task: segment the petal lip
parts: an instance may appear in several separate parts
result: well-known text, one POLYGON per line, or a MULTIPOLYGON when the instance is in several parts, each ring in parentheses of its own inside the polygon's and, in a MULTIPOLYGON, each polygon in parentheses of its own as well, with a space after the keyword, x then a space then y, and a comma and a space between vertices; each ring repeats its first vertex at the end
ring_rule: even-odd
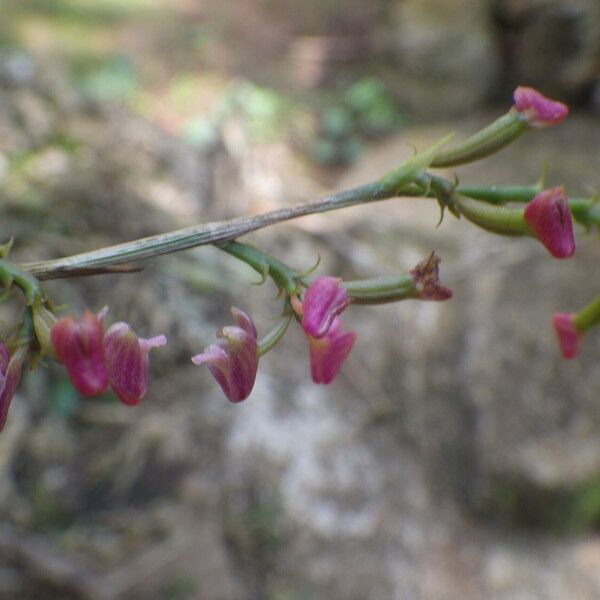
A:
POLYGON ((552 324, 559 343, 562 354, 565 359, 574 359, 578 354, 582 335, 577 329, 575 325, 575 313, 556 313, 552 315, 552 324))
POLYGON ((554 258, 568 258, 574 255, 575 249, 575 242, 571 215, 565 191, 563 185, 558 187, 542 190, 528 203, 524 211, 524 217, 533 233, 546 248, 554 258))
POLYGON ((527 119, 530 126, 538 128, 554 125, 563 121, 569 115, 569 109, 564 103, 547 98, 534 88, 524 86, 520 86, 516 88, 513 96, 515 109, 527 119))
POLYGON ((314 383, 321 384, 329 384, 335 379, 347 357, 351 351, 356 340, 356 334, 351 331, 341 332, 343 324, 341 318, 335 318, 329 330, 326 335, 320 338, 315 338, 308 335, 310 356, 311 376, 314 383))
POLYGON ((77 320, 71 316, 65 317, 57 321, 51 329, 50 336, 52 345, 59 359, 65 366, 75 388, 84 396, 92 396, 105 392, 108 386, 108 378, 105 367, 103 337, 104 333, 102 323, 97 316, 86 310, 81 318, 77 320))
POLYGON ((148 355, 151 348, 161 346, 166 343, 166 337, 162 335, 147 339, 139 338, 129 324, 123 322, 119 322, 110 326, 104 335, 104 344, 106 367, 108 378, 113 391, 124 404, 131 406, 138 404, 145 395, 147 391, 149 381, 148 366, 149 360, 148 355))
POLYGON ((326 276, 317 278, 306 290, 302 304, 302 328, 308 336, 320 338, 326 335, 334 320, 350 304, 350 298, 346 290, 341 287, 341 279, 326 276))
POLYGON ((0 432, 4 429, 7 419, 10 406, 20 380, 21 376, 22 365, 27 353, 26 348, 21 347, 11 356, 6 369, 0 376, 0 432))
POLYGON ((209 371, 221 388, 226 397, 233 403, 241 402, 249 396, 253 388, 257 372, 259 359, 256 328, 252 320, 245 312, 232 307, 232 314, 237 324, 224 327, 217 336, 224 339, 217 344, 209 345, 203 352, 192 357, 192 362, 197 365, 206 364, 209 371))

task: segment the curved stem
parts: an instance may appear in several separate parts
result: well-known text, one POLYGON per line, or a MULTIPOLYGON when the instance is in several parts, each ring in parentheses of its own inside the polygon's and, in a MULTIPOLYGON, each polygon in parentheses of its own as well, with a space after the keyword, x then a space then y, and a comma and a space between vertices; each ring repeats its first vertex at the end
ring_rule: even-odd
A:
POLYGON ((528 129, 527 120, 515 110, 510 111, 463 142, 450 149, 439 152, 431 163, 431 167, 451 167, 476 161, 491 155, 513 142, 528 129))
POLYGON ((259 356, 262 356, 274 348, 286 332, 293 315, 291 312, 283 318, 265 337, 258 341, 258 352, 259 356))
POLYGON ((261 275, 262 279, 259 283, 264 283, 265 279, 270 276, 278 287, 283 290, 289 295, 296 293, 298 287, 296 271, 274 257, 250 245, 234 241, 223 246, 219 246, 220 249, 246 263, 261 275))

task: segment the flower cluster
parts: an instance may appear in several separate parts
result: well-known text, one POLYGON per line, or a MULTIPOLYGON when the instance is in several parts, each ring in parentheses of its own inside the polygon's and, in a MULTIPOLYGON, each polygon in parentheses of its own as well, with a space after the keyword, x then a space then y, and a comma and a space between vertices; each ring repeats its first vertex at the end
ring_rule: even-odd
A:
MULTIPOLYGON (((506 114, 467 139, 447 148, 450 135, 368 184, 301 208, 304 214, 330 208, 404 195, 437 198, 440 206, 490 232, 503 235, 536 237, 554 258, 569 258, 576 252, 572 218, 587 226, 600 223, 600 217, 595 210, 595 199, 569 201, 563 186, 542 190, 535 186, 464 186, 433 174, 429 170, 472 163, 497 152, 528 131, 557 124, 568 116, 568 107, 528 87, 518 87, 514 93, 514 104, 506 114), (504 206, 527 201, 527 206, 504 206)), ((311 377, 316 384, 329 384, 336 378, 357 340, 354 331, 346 331, 340 315, 352 304, 379 304, 407 299, 442 301, 452 298, 452 291, 439 282, 439 258, 433 253, 407 273, 356 281, 324 276, 313 279, 252 246, 235 240, 218 244, 221 249, 244 262, 260 274, 263 282, 270 276, 284 298, 283 317, 271 333, 259 341, 255 324, 246 312, 232 307, 234 323, 217 332, 219 340, 191 358, 195 365, 205 364, 230 402, 238 403, 249 397, 255 383, 260 357, 278 344, 293 318, 299 323, 308 344, 311 377)), ((8 295, 13 286, 23 291, 25 307, 17 335, 0 344, 0 430, 4 427, 6 416, 20 378, 25 358, 41 354, 63 363, 75 388, 86 397, 104 393, 110 387, 124 405, 135 405, 145 396, 148 386, 149 350, 167 344, 164 334, 149 339, 139 338, 128 323, 118 322, 105 329, 106 308, 96 315, 86 310, 79 320, 70 315, 59 320, 52 310, 52 304, 33 273, 47 262, 19 266, 6 259, 12 242, 0 246, 0 284, 8 295)), ((577 313, 556 313, 551 319, 565 358, 576 356, 583 333, 600 323, 600 296, 577 313)), ((211 223, 209 242, 222 239, 223 230, 211 223)), ((156 238, 147 238, 132 243, 143 246, 145 258, 156 238)), ((275 222, 272 215, 262 215, 266 222, 275 222)), ((156 255, 165 249, 154 245, 156 255)), ((183 248, 169 246, 169 251, 183 248)))
POLYGON ((104 393, 110 385, 113 391, 123 403, 130 406, 137 404, 146 393, 148 384, 148 356, 150 349, 166 344, 166 337, 161 335, 148 339, 139 338, 127 323, 119 322, 112 325, 105 332, 103 322, 108 308, 104 308, 97 316, 87 310, 79 320, 70 315, 61 319, 52 326, 50 334, 51 343, 58 360, 64 364, 75 388, 84 396, 93 396, 104 393))
MULTIPOLYGON (((329 384, 335 379, 357 340, 354 331, 345 331, 340 315, 352 302, 374 304, 411 298, 425 300, 444 301, 452 297, 452 291, 439 282, 439 258, 433 253, 407 274, 396 278, 380 278, 345 284, 340 278, 328 276, 318 277, 308 286, 301 299, 297 293, 290 294, 289 304, 308 342, 311 376, 314 383, 329 384)), ((232 313, 237 325, 223 328, 217 335, 224 340, 209 346, 201 353, 191 358, 196 365, 205 364, 231 402, 240 402, 250 395, 256 376, 262 346, 257 340, 257 331, 252 319, 243 311, 233 308, 232 313)))

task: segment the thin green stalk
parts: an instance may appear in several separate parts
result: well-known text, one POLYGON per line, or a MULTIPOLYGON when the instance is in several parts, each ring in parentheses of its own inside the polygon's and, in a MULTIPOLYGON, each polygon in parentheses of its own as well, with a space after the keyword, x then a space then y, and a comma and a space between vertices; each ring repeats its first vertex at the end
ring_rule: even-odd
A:
POLYGON ((514 109, 501 117, 463 142, 452 148, 439 152, 431 163, 431 168, 450 167, 473 162, 494 154, 520 137, 528 128, 526 119, 514 109))
POLYGON ((262 279, 261 284, 270 276, 279 288, 283 290, 289 295, 296 293, 298 285, 296 271, 274 257, 250 245, 234 241, 219 247, 220 249, 246 263, 261 275, 262 279))
POLYGON ((600 296, 598 296, 576 314, 574 320, 576 329, 581 332, 585 332, 599 323, 600 323, 600 296))

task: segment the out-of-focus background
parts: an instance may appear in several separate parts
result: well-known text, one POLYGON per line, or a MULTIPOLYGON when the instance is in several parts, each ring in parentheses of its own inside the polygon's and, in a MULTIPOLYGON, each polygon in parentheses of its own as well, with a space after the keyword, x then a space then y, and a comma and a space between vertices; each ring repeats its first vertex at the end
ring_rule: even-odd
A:
MULTIPOLYGON (((230 304, 248 310, 266 332, 277 310, 272 286, 254 287, 255 274, 210 247, 152 261, 142 273, 53 282, 46 286, 54 299, 76 312, 110 305, 110 319, 130 321, 142 337, 165 332, 170 345, 152 352, 150 392, 138 408, 127 409, 110 396, 83 401, 56 364, 26 374, 0 441, 0 598, 43 600, 301 600, 596 599, 600 597, 600 350, 598 333, 588 335, 580 360, 562 361, 548 323, 551 312, 576 310, 600 290, 598 235, 578 228, 578 253, 570 261, 553 261, 535 241, 496 239, 448 216, 438 229, 435 203, 400 200, 300 220, 255 233, 250 240, 302 270, 322 257, 319 273, 361 278, 408 269, 435 248, 442 257, 442 280, 456 291, 451 303, 413 303, 347 310, 344 321, 359 334, 356 346, 336 382, 327 388, 310 383, 306 343, 295 329, 262 362, 253 396, 241 405, 229 405, 206 370, 189 362, 229 320, 230 304)), ((530 84, 571 104, 572 114, 562 126, 528 135, 493 159, 456 171, 462 182, 525 183, 536 181, 546 160, 549 184, 564 183, 573 195, 592 194, 600 185, 600 3, 591 0, 0 0, 0 207, 3 239, 15 236, 14 258, 23 261, 61 256, 202 221, 261 212, 373 179, 451 130, 464 137, 508 109, 515 85, 530 84)), ((0 331, 6 336, 14 322, 15 306, 3 304, 0 313, 0 331)))

